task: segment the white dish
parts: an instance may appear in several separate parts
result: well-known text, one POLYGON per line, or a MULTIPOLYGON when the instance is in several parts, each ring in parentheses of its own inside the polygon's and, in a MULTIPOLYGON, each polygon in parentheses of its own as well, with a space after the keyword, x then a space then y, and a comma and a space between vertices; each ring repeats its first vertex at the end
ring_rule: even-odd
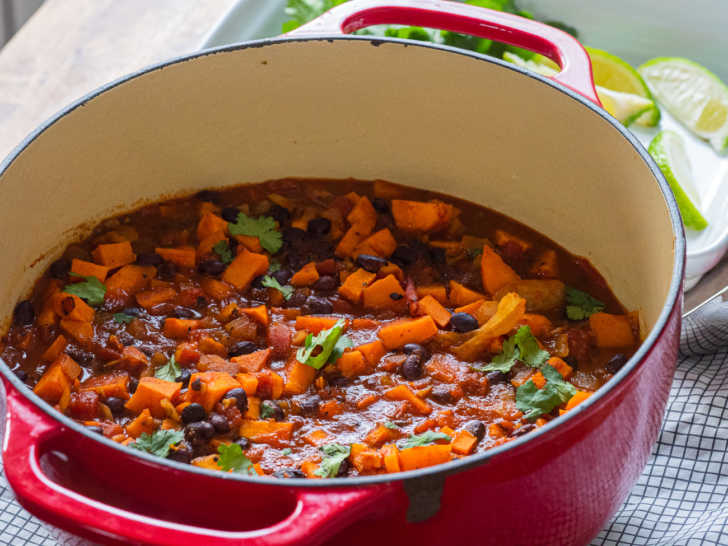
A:
MULTIPOLYGON (((683 56, 702 64, 728 83, 728 65, 725 54, 728 49, 728 35, 725 24, 728 19, 728 7, 723 0, 697 0, 688 7, 683 3, 658 0, 613 0, 608 4, 600 4, 596 15, 594 3, 578 0, 521 0, 518 5, 533 12, 540 19, 562 21, 578 29, 580 40, 588 45, 606 50, 637 66, 650 58, 661 56, 683 56)), ((706 272, 716 265, 728 249, 728 156, 717 154, 708 144, 693 136, 663 109, 660 129, 672 129, 683 137, 692 165, 701 204, 699 208, 709 222, 709 227, 700 232, 687 229, 687 260, 685 290, 692 288, 706 272)), ((207 36, 201 45, 202 49, 279 35, 281 24, 288 19, 284 12, 286 0, 240 0, 207 36)), ((658 129, 632 128, 640 140, 646 147, 658 129)))

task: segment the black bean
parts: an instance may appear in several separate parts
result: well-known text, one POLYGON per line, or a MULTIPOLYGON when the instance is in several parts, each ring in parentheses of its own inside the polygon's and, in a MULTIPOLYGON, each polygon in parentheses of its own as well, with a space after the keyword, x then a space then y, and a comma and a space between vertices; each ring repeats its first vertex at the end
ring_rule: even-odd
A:
POLYGON ((286 285, 292 276, 292 272, 286 268, 282 268, 272 274, 272 277, 278 281, 282 285, 286 285))
POLYGON ((329 314, 333 312, 333 305, 328 299, 315 296, 309 296, 306 300, 304 306, 304 311, 309 314, 329 314))
POLYGON ((625 355, 620 353, 615 355, 606 363, 605 367, 607 371, 612 374, 616 374, 626 363, 629 358, 625 355))
POLYGON ((94 354, 79 347, 74 345, 70 345, 70 346, 66 348, 66 353, 74 360, 78 363, 84 365, 90 364, 94 358, 94 354))
POLYGON ((277 204, 273 204, 269 210, 267 215, 272 217, 281 225, 289 221, 290 217, 290 212, 285 208, 277 204))
POLYGON ((416 261, 418 257, 418 252, 413 248, 409 246, 403 245, 399 245, 395 250, 391 257, 391 260, 399 265, 405 266, 410 265, 416 261))
POLYGON ((296 248, 292 248, 287 255, 286 258, 288 265, 292 270, 298 271, 311 260, 311 253, 304 249, 296 248))
POLYGON ((204 307, 207 303, 207 298, 204 296, 198 296, 196 300, 196 308, 200 308, 204 307))
POLYGON ((306 301, 307 297, 307 293, 302 289, 296 289, 293 293, 291 297, 285 301, 286 307, 301 307, 306 301))
POLYGON ((389 213, 390 209, 389 205, 385 199, 379 198, 374 198, 372 201, 372 205, 377 212, 382 214, 389 213))
POLYGON ((106 398, 105 403, 109 408, 113 415, 118 415, 124 411, 124 406, 125 402, 120 398, 111 396, 111 397, 106 398))
POLYGON ((491 371, 486 374, 486 377, 489 383, 489 384, 493 384, 506 383, 508 380, 508 376, 502 372, 498 371, 491 371))
POLYGON ((214 259, 210 259, 201 262, 198 266, 198 273, 214 276, 220 275, 224 272, 226 268, 226 264, 219 260, 214 259))
POLYGON ((155 253, 140 253, 137 257, 136 264, 147 266, 160 266, 164 262, 163 258, 159 255, 155 253))
POLYGON ((449 324, 454 331, 464 333, 477 329, 479 326, 477 319, 471 314, 462 312, 452 314, 449 324))
POLYGON ((329 233, 331 228, 331 221, 326 218, 314 218, 308 222, 307 227, 307 232, 314 236, 321 236, 325 235, 329 233))
POLYGON ((416 354, 420 355, 423 361, 428 360, 429 358, 429 351, 423 346, 419 344, 415 343, 408 343, 403 346, 403 350, 405 354, 416 354))
POLYGON ((215 430, 218 434, 224 434, 230 431, 230 425, 226 417, 218 413, 214 413, 209 416, 209 421, 213 426, 215 430))
POLYGON ((130 394, 134 394, 137 389, 138 385, 138 379, 134 377, 130 377, 128 385, 128 391, 130 394))
POLYGON ((280 469, 273 472, 271 476, 282 479, 299 478, 304 478, 307 476, 303 472, 297 469, 286 468, 280 469))
POLYGON ((91 426, 87 426, 85 427, 87 431, 102 435, 103 435, 103 430, 100 426, 92 425, 91 426))
POLYGON ((222 209, 221 216, 225 221, 235 223, 237 220, 240 211, 235 207, 226 207, 222 209))
POLYGON ((203 315, 196 310, 181 306, 175 306, 173 310, 173 314, 176 318, 187 319, 201 319, 203 315))
POLYGON ((241 341, 236 343, 228 349, 228 356, 233 357, 248 354, 255 352, 258 348, 254 342, 250 341, 241 341))
POLYGON ((176 382, 182 383, 182 388, 188 388, 191 377, 191 371, 187 368, 182 368, 179 375, 175 379, 176 382))
POLYGON ((207 413, 202 405, 198 403, 191 403, 184 407, 181 413, 182 422, 186 424, 195 422, 202 421, 207 417, 207 413))
POLYGON ((185 442, 180 442, 175 449, 170 448, 167 458, 179 462, 186 463, 190 462, 194 455, 192 448, 185 442))
POLYGON ((298 228, 291 227, 287 227, 282 231, 282 236, 284 241, 289 244, 294 244, 299 243, 306 240, 307 236, 306 231, 298 228))
POLYGON ((210 190, 202 190, 195 195, 196 199, 203 201, 215 203, 219 200, 220 196, 218 192, 210 190))
POLYGON ((394 301, 398 301, 402 299, 403 297, 404 296, 400 293, 392 292, 394 293, 390 293, 389 297, 394 301))
POLYGON ((263 400, 260 405, 260 414, 262 418, 265 414, 265 418, 271 418, 277 421, 282 420, 284 416, 283 411, 276 401, 270 400, 263 400))
POLYGON ((28 374, 22 368, 18 368, 18 369, 13 370, 14 373, 18 379, 24 382, 25 382, 28 377, 28 374))
POLYGON ((479 443, 484 437, 485 433, 485 426, 483 422, 478 420, 474 420, 465 424, 463 428, 469 432, 475 437, 479 443))
POLYGON ((321 399, 318 395, 308 395, 296 400, 295 404, 298 408, 301 414, 306 415, 317 415, 321 399))
POLYGON ((190 383, 189 388, 193 390, 194 391, 200 391, 202 388, 202 386, 200 378, 196 379, 190 383))
POLYGON ((53 262, 50 267, 49 270, 52 277, 63 280, 67 278, 71 268, 71 264, 68 260, 64 259, 60 259, 53 262))
POLYGON ((338 284, 336 278, 330 275, 322 275, 313 285, 312 287, 315 291, 323 293, 331 293, 337 288, 338 284))
POLYGON ((430 397, 436 401, 443 404, 449 404, 455 402, 450 389, 447 385, 435 385, 430 393, 430 397))
POLYGON ((429 253, 432 263, 437 264, 442 264, 446 263, 446 256, 445 249, 438 247, 429 247, 429 253))
POLYGON ((193 446, 199 446, 204 444, 214 436, 215 430, 212 424, 206 421, 196 421, 187 424, 184 431, 185 439, 187 442, 193 446))
POLYGON ((340 464, 338 471, 336 475, 338 477, 346 476, 348 473, 350 469, 350 464, 348 460, 349 459, 344 459, 340 464))
POLYGON ((518 437, 528 433, 529 432, 536 429, 536 425, 534 424, 527 424, 520 427, 514 431, 511 435, 513 437, 518 437))
POLYGON ((134 307, 130 307, 128 308, 124 308, 123 311, 124 314, 134 317, 136 317, 140 316, 141 312, 142 311, 138 308, 134 307))
POLYGON ((336 375, 328 378, 328 383, 335 387, 344 387, 348 385, 352 382, 352 379, 341 375, 336 375))
POLYGON ((377 256, 370 255, 364 254, 359 254, 356 259, 356 263, 363 269, 371 273, 375 273, 379 271, 379 269, 387 264, 387 260, 377 256))
POLYGON ((13 320, 16 325, 25 325, 33 323, 35 317, 35 313, 34 308, 32 302, 28 300, 24 300, 17 304, 14 310, 13 320))
POLYGON ((248 400, 246 392, 241 388, 235 388, 226 392, 224 396, 223 395, 223 400, 228 399, 236 399, 236 406, 241 413, 246 413, 248 406, 248 400))
POLYGON ((423 372, 423 363, 422 354, 409 354, 402 365, 401 364, 400 372, 403 377, 408 380, 413 380, 422 376, 423 372))
POLYGON ((242 438, 236 439, 234 443, 240 446, 243 450, 247 449, 250 445, 250 441, 246 438, 244 437, 240 437, 242 438))
POLYGON ((177 271, 176 265, 170 262, 164 262, 157 267, 157 273, 159 278, 162 279, 168 280, 174 277, 177 271))
POLYGON ((251 283, 251 287, 254 289, 265 289, 267 288, 263 285, 263 281, 265 277, 265 275, 259 275, 253 279, 251 283))

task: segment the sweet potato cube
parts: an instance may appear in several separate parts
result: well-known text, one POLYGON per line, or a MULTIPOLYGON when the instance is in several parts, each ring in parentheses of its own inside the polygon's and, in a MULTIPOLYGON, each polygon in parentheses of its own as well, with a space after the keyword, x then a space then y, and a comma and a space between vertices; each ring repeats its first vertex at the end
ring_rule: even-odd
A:
POLYGON ((416 287, 416 291, 418 298, 423 298, 427 296, 431 296, 435 299, 441 304, 446 305, 449 303, 446 287, 442 285, 419 285, 416 287))
POLYGON ((354 377, 362 374, 368 369, 367 362, 361 352, 357 350, 352 351, 345 351, 335 363, 344 377, 354 377))
POLYGON ((126 433, 133 438, 137 438, 144 433, 149 434, 153 433, 157 426, 155 420, 148 409, 144 409, 136 418, 125 427, 126 433))
POLYGON ((363 291, 362 298, 362 302, 365 308, 381 310, 387 309, 398 310, 404 309, 406 305, 405 292, 400 283, 395 276, 390 274, 384 278, 377 281, 366 287, 363 291))
POLYGON ((481 274, 483 286, 488 293, 492 295, 507 284, 520 280, 520 276, 508 265, 502 259, 488 244, 483 246, 483 251, 481 259, 481 274))
POLYGON ((197 227, 196 234, 198 241, 202 241, 209 236, 215 233, 222 233, 224 237, 228 230, 228 222, 221 217, 209 211, 202 215, 197 227))
POLYGON ((432 296, 428 295, 417 302, 417 315, 429 315, 440 328, 444 328, 450 321, 451 313, 444 307, 432 296))
POLYGON ((567 411, 572 409, 590 397, 592 393, 584 391, 577 391, 568 401, 565 408, 567 411))
POLYGON ((426 232, 435 232, 447 226, 455 215, 455 210, 453 206, 439 201, 426 202, 402 200, 392 200, 392 212, 396 226, 405 231, 426 232))
POLYGON ((291 439, 294 428, 294 424, 289 422, 280 422, 264 420, 258 420, 252 421, 246 420, 240 425, 239 432, 240 436, 247 438, 257 443, 264 443, 276 446, 281 445, 291 439))
POLYGON ((151 290, 140 292, 138 292, 135 296, 137 303, 146 310, 151 310, 154 306, 171 301, 176 297, 177 293, 172 287, 162 287, 151 290))
POLYGON ((313 381, 317 370, 311 366, 301 363, 296 360, 292 360, 288 366, 284 388, 284 393, 289 395, 298 394, 302 394, 306 392, 313 381))
POLYGON ((86 344, 92 340, 94 331, 92 324, 90 322, 65 319, 60 320, 60 326, 63 331, 81 344, 86 344))
POLYGON ((362 345, 358 346, 357 349, 364 357, 369 366, 376 366, 387 351, 381 340, 375 340, 375 341, 362 345))
POLYGON ((391 444, 383 446, 380 450, 382 454, 385 471, 388 473, 392 473, 402 471, 399 462, 399 450, 395 445, 391 444))
POLYGON ((247 249, 243 249, 228 266, 223 274, 222 280, 232 285, 237 289, 241 291, 247 289, 254 278, 264 274, 268 270, 269 262, 267 255, 249 252, 247 249))
POLYGON ((80 384, 80 391, 94 391, 103 399, 114 397, 120 398, 127 401, 130 397, 128 390, 129 374, 125 371, 118 370, 110 373, 91 377, 80 384))
POLYGON ((564 379, 568 379, 571 375, 573 371, 572 367, 559 357, 552 357, 548 359, 547 363, 554 368, 561 374, 564 379))
POLYGON ((33 389, 34 393, 41 397, 50 404, 55 404, 60 402, 64 397, 68 399, 70 396, 70 390, 72 382, 80 373, 80 367, 67 355, 64 354, 50 365, 33 389), (78 367, 78 375, 73 371, 78 367))
POLYGON ((187 337, 192 330, 197 329, 199 325, 199 321, 194 319, 188 319, 166 318, 164 321, 163 332, 165 336, 174 339, 183 339, 187 337))
POLYGON ((295 324, 296 330, 304 330, 313 334, 317 334, 324 330, 332 328, 339 319, 336 317, 330 317, 306 315, 300 315, 296 317, 295 324))
POLYGON ((450 288, 449 299, 452 306, 464 306, 477 301, 485 299, 484 295, 478 292, 474 291, 455 281, 451 280, 449 284, 450 288))
POLYGON ((51 299, 54 312, 63 319, 74 320, 86 322, 90 322, 93 320, 95 313, 94 309, 87 304, 78 296, 61 292, 53 295, 51 299))
POLYGON ((164 399, 172 400, 181 390, 182 383, 166 381, 155 377, 142 377, 139 381, 137 389, 131 398, 126 402, 125 407, 131 411, 138 412, 146 408, 155 418, 164 418, 165 412, 160 403, 164 399))
POLYGON ((258 322, 260 324, 264 326, 268 326, 269 322, 269 317, 268 308, 264 305, 254 307, 250 308, 242 308, 241 311, 258 322))
POLYGON ((364 440, 369 446, 377 448, 386 442, 395 440, 397 436, 397 432, 381 424, 377 424, 367 435, 364 440))
POLYGON ((254 373, 259 372, 268 364, 271 356, 271 349, 268 348, 251 353, 237 356, 230 358, 231 362, 237 364, 240 372, 254 373))
POLYGON ((71 272, 84 277, 96 277, 100 282, 104 282, 111 268, 106 266, 99 265, 91 262, 74 258, 71 263, 71 272))
POLYGON ((41 360, 48 362, 52 362, 58 358, 63 351, 67 345, 67 339, 60 333, 54 340, 51 344, 41 356, 41 360))
POLYGON ((352 444, 351 449, 351 453, 349 459, 359 473, 369 472, 379 470, 383 465, 383 459, 382 455, 378 450, 372 449, 363 444, 352 444))
POLYGON ((352 303, 357 304, 361 301, 363 291, 376 277, 376 273, 372 273, 360 268, 348 276, 338 290, 338 293, 343 297, 352 303))
POLYGON ((235 235, 234 237, 237 242, 248 250, 252 252, 259 253, 263 251, 263 248, 258 237, 245 235, 235 235))
POLYGON ((326 443, 331 436, 325 431, 321 429, 315 429, 304 436, 303 439, 312 446, 317 447, 326 443))
POLYGON ((366 232, 366 236, 373 230, 376 224, 376 212, 368 197, 361 197, 347 216, 347 221, 353 226, 359 226, 361 232, 366 232))
POLYGON ((473 434, 463 428, 456 434, 451 443, 451 450, 455 453, 462 455, 468 455, 473 451, 478 442, 477 438, 473 434))
POLYGON ((291 277, 289 284, 296 287, 312 286, 319 278, 319 274, 317 270, 315 262, 310 262, 305 265, 291 277))
POLYGON ((110 277, 106 282, 107 294, 111 294, 123 292, 127 295, 133 295, 147 287, 149 282, 156 274, 156 268, 151 266, 125 265, 110 277))
POLYGON ((240 387, 240 383, 233 378, 229 373, 210 371, 192 374, 190 380, 190 386, 198 380, 200 383, 200 390, 189 388, 187 392, 187 397, 190 402, 196 402, 202 405, 208 413, 210 412, 225 393, 232 389, 240 387))
POLYGON ((635 345, 635 340, 630 321, 628 315, 617 315, 599 312, 592 314, 589 318, 590 327, 595 337, 597 347, 604 348, 626 348, 635 345))
POLYGON ((423 343, 429 340, 437 333, 438 329, 431 316, 427 315, 416 319, 406 319, 390 323, 380 329, 378 335, 387 349, 397 349, 409 343, 423 343))
POLYGON ((258 379, 253 375, 249 373, 238 373, 235 377, 249 397, 256 395, 258 384, 258 379))
POLYGON ((433 445, 412 447, 412 448, 401 450, 399 453, 399 461, 402 472, 432 466, 446 462, 451 459, 451 449, 450 444, 435 444, 433 445))
POLYGON ((427 415, 431 413, 432 409, 430 405, 419 397, 405 384, 400 384, 384 392, 385 399, 394 400, 399 400, 406 401, 415 412, 422 415, 427 415))
POLYGON ((388 227, 372 234, 357 245, 351 256, 357 256, 361 254, 367 254, 387 258, 393 254, 397 246, 397 243, 388 227))
POLYGON ((218 231, 210 234, 203 239, 201 239, 197 247, 196 253, 199 258, 203 257, 210 254, 214 251, 214 247, 221 241, 227 240, 226 234, 222 231, 218 231))
POLYGON ((179 248, 155 248, 155 253, 161 256, 164 260, 175 264, 183 268, 191 269, 195 267, 196 259, 196 250, 192 247, 183 247, 179 248))
POLYGON ((94 260, 104 266, 112 268, 120 267, 132 263, 136 260, 136 256, 133 251, 130 241, 117 242, 119 243, 102 244, 97 246, 92 253, 94 260))

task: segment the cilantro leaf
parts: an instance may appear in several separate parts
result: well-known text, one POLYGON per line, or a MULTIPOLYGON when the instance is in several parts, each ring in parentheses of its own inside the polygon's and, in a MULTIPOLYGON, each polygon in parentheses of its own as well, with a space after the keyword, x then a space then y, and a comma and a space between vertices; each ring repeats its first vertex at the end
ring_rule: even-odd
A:
POLYGON ((414 447, 423 446, 435 443, 438 440, 443 440, 447 442, 451 442, 451 437, 444 433, 429 430, 419 435, 412 435, 403 442, 401 449, 406 449, 414 447))
POLYGON ((128 324, 136 318, 136 317, 127 314, 122 312, 118 313, 115 313, 113 316, 114 321, 120 324, 128 324))
POLYGON ((289 300, 292 296, 294 292, 294 287, 287 285, 281 285, 278 280, 273 277, 266 275, 263 279, 261 283, 264 287, 273 288, 279 291, 283 296, 285 300, 289 300))
POLYGON ((571 320, 586 320, 590 315, 602 311, 606 307, 604 303, 594 298, 587 293, 566 285, 565 291, 567 304, 566 309, 567 317, 571 320))
POLYGON ((272 273, 279 271, 282 267, 280 263, 276 262, 270 262, 269 268, 268 271, 272 273))
POLYGON ((332 478, 337 476, 342 462, 349 457, 351 451, 350 446, 346 446, 338 444, 329 444, 319 448, 324 453, 324 457, 314 474, 324 478, 332 478))
POLYGON ((351 348, 354 346, 353 342, 349 336, 342 335, 337 341, 327 361, 332 363, 339 359, 347 348, 351 348))
POLYGON ((285 449, 281 450, 281 455, 288 456, 292 454, 292 449, 290 448, 283 448, 285 449))
POLYGON ((547 364, 540 370, 547 380, 546 384, 539 390, 531 379, 516 389, 516 407, 525 414, 526 419, 533 420, 544 414, 549 413, 558 406, 566 402, 576 393, 576 389, 571 383, 564 381, 560 373, 554 368, 547 364))
POLYGON ((321 369, 330 359, 340 337, 345 324, 344 319, 340 319, 329 329, 323 330, 315 336, 309 334, 305 340, 305 346, 298 349, 296 356, 297 360, 316 369, 321 369), (317 348, 322 349, 316 355, 312 355, 317 348))
POLYGON ((384 427, 385 427, 392 430, 399 430, 400 427, 393 422, 391 421, 387 421, 384 423, 384 427))
POLYGON ((157 368, 154 375, 157 378, 168 381, 174 382, 181 372, 180 368, 176 362, 173 354, 167 363, 157 368))
POLYGON ((252 462, 242 451, 240 444, 230 443, 232 444, 219 444, 218 451, 219 456, 217 462, 218 467, 225 471, 231 470, 235 473, 247 475, 257 475, 252 462))
POLYGON ((225 238, 217 243, 213 246, 213 250, 220 258, 223 263, 228 264, 232 262, 233 258, 233 254, 230 248, 228 241, 225 238))
POLYGON ((263 419, 273 418, 276 412, 273 404, 263 401, 265 402, 260 404, 260 418, 263 419))
POLYGON ((279 251, 282 245, 282 235, 276 228, 276 222, 274 218, 267 216, 261 216, 256 219, 248 216, 244 213, 240 212, 235 223, 229 223, 229 231, 231 235, 243 235, 257 237, 262 247, 272 255, 279 251))
POLYGON ((491 371, 499 371, 503 373, 508 373, 518 360, 531 367, 539 368, 547 361, 550 355, 546 350, 541 350, 528 325, 520 327, 516 333, 504 342, 502 352, 494 357, 492 361, 487 365, 476 369, 484 372, 491 371))
POLYGON ((133 443, 129 447, 161 457, 167 457, 171 445, 176 444, 184 439, 184 434, 181 430, 167 429, 158 429, 152 434, 144 433, 133 443))
POLYGON ((75 295, 85 300, 90 306, 98 306, 103 304, 106 291, 105 285, 97 278, 93 276, 84 276, 74 273, 70 273, 70 275, 83 278, 84 282, 73 283, 65 286, 63 292, 70 294, 75 295))

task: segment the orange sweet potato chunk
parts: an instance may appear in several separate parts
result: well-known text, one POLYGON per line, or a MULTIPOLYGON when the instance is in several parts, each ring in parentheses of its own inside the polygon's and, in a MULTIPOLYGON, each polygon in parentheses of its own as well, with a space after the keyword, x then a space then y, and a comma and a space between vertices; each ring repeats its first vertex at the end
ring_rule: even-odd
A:
POLYGON ((125 407, 131 411, 135 412, 139 412, 147 408, 153 416, 157 418, 161 418, 165 416, 165 412, 160 403, 165 398, 171 400, 179 393, 183 383, 166 381, 155 377, 142 377, 139 381, 138 386, 133 396, 126 402, 125 407))
POLYGON ((338 290, 338 293, 352 303, 358 304, 361 300, 364 289, 376 278, 376 273, 371 273, 361 268, 360 268, 348 276, 338 290))
POLYGON ((92 253, 94 260, 104 266, 112 268, 120 267, 132 263, 136 260, 136 256, 133 251, 130 241, 117 242, 119 243, 102 244, 97 246, 92 253))
POLYGON ((597 347, 604 348, 625 348, 635 345, 635 340, 630 321, 628 315, 617 315, 599 312, 592 314, 589 318, 590 327, 595 337, 597 347))
POLYGON ((409 343, 424 343, 437 334, 438 329, 436 324, 431 317, 428 315, 420 318, 410 320, 406 319, 390 323, 380 329, 378 334, 387 349, 394 349, 402 347, 409 343))
POLYGON ((155 253, 161 256, 164 260, 175 264, 183 268, 191 269, 195 267, 196 259, 196 250, 192 247, 183 247, 179 248, 155 248, 155 253))
POLYGON ((446 462, 451 459, 451 448, 449 444, 436 444, 434 445, 413 447, 408 449, 401 450, 399 453, 399 461, 402 472, 432 466, 446 462))
POLYGON ((91 262, 74 258, 71 263, 71 272, 84 277, 90 277, 88 276, 96 277, 100 282, 104 282, 111 268, 106 266, 99 265, 91 262))
POLYGON ((269 269, 269 260, 267 255, 250 252, 245 248, 228 266, 223 274, 222 280, 232 285, 237 289, 241 291, 247 289, 254 278, 263 274, 269 269))
POLYGON ((404 297, 405 292, 400 283, 394 275, 390 274, 384 278, 379 280, 364 288, 362 295, 362 302, 365 308, 370 309, 383 310, 387 309, 396 310, 403 310, 407 304, 404 297))
POLYGON ((425 232, 435 232, 447 226, 455 214, 454 206, 438 201, 426 202, 402 200, 396 199, 392 201, 392 213, 396 224, 400 229, 408 231, 425 232))
POLYGON ((503 260, 489 245, 485 244, 483 247, 483 251, 481 259, 481 274, 483 286, 488 293, 492 295, 507 284, 520 280, 520 276, 509 266, 503 260))
POLYGON ((305 265, 297 272, 292 276, 289 282, 290 285, 297 287, 311 286, 313 284, 320 278, 316 266, 316 262, 310 262, 305 265))
POLYGON ((452 314, 444 307, 432 296, 428 295, 417 302, 417 315, 429 315, 440 328, 444 328, 449 322, 452 314))

